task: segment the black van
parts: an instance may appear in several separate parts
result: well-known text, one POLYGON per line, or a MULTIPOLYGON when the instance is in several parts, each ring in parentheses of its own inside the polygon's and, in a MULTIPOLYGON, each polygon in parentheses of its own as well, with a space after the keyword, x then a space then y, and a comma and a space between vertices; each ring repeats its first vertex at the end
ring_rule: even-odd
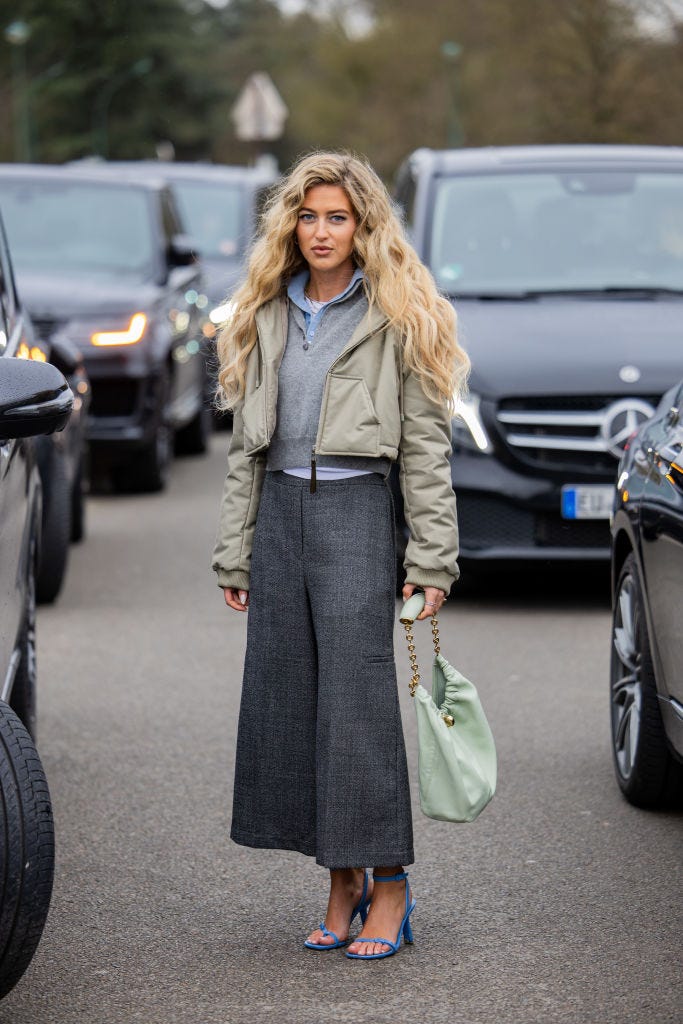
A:
POLYGON ((446 151, 418 150, 401 166, 395 196, 403 208, 412 241, 442 291, 452 298, 458 313, 461 339, 473 362, 469 397, 458 405, 453 423, 452 477, 457 494, 462 559, 609 559, 614 477, 619 459, 633 431, 653 414, 661 397, 683 370, 683 148, 620 146, 534 146, 446 151))

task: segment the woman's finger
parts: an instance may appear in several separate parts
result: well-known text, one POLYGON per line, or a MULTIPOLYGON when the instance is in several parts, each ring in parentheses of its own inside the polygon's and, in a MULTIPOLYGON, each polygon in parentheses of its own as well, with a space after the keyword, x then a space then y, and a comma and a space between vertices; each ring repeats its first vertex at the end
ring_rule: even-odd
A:
POLYGON ((437 588, 429 587, 425 587, 425 606, 423 612, 418 616, 418 620, 422 620, 436 615, 444 603, 445 597, 445 592, 437 588))
POLYGON ((246 611, 249 603, 249 596, 248 591, 240 590, 239 591, 233 588, 224 588, 224 596, 226 604, 233 609, 239 611, 246 611))

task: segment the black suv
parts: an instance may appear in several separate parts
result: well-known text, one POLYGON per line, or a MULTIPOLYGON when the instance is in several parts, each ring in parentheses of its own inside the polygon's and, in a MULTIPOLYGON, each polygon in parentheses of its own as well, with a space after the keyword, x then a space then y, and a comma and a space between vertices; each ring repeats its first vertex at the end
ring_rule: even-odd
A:
POLYGON ((268 164, 253 166, 233 166, 183 162, 132 161, 95 164, 91 168, 120 169, 127 173, 163 178, 171 188, 184 223, 198 247, 204 271, 204 288, 209 301, 207 312, 213 323, 220 323, 226 318, 220 308, 239 280, 249 245, 256 231, 258 218, 267 192, 277 178, 277 171, 268 164))
MULTIPOLYGON (((268 163, 254 166, 231 166, 202 163, 146 161, 104 163, 85 160, 71 166, 87 166, 93 171, 101 168, 107 173, 113 169, 122 174, 163 178, 171 189, 187 229, 198 247, 204 272, 204 294, 199 300, 206 317, 202 330, 205 340, 204 349, 212 392, 215 386, 217 363, 213 340, 230 311, 229 298, 243 274, 248 249, 256 232, 258 219, 269 190, 277 178, 277 170, 268 163)), ((217 414, 217 421, 232 418, 217 414)))
POLYGON ((683 149, 609 146, 549 146, 450 151, 417 150, 398 173, 396 196, 404 210, 413 243, 443 292, 449 294, 457 308, 462 341, 472 360, 471 392, 453 420, 453 479, 457 494, 463 559, 609 559, 609 521, 617 462, 632 431, 652 414, 663 394, 683 368, 683 149))
POLYGON ((40 335, 48 341, 54 336, 65 337, 81 348, 92 389, 88 434, 95 469, 106 462, 124 485, 151 490, 163 488, 175 439, 176 451, 205 452, 211 423, 206 367, 201 351, 203 313, 197 303, 203 294, 201 270, 169 188, 160 180, 82 169, 7 165, 0 168, 0 198, 21 290, 40 335))

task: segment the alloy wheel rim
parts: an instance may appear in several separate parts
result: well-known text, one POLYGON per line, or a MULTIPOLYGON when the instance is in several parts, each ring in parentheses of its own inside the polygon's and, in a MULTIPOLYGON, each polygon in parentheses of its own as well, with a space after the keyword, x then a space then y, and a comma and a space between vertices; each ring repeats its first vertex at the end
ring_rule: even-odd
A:
POLYGON ((618 769, 623 779, 628 779, 633 771, 638 749, 642 700, 642 655, 638 645, 638 637, 640 630, 638 602, 633 577, 629 575, 624 578, 618 596, 614 619, 612 661, 611 706, 613 746, 618 769))

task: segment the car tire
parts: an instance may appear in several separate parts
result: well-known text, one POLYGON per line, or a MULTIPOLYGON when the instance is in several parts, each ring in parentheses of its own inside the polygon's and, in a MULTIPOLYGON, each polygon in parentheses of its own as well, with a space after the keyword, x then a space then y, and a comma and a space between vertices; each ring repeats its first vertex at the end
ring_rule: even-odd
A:
POLYGON ((201 400, 201 404, 196 414, 188 424, 175 433, 175 453, 182 455, 188 455, 203 454, 207 452, 212 428, 212 410, 207 404, 207 400, 204 395, 201 400))
POLYGON ((86 502, 84 488, 84 464, 85 456, 81 454, 78 464, 71 490, 71 534, 70 538, 72 543, 77 543, 83 540, 85 535, 86 502))
POLYGON ((10 706, 23 723, 35 743, 37 735, 37 677, 36 654, 36 593, 35 562, 36 540, 32 539, 26 590, 25 608, 19 647, 20 659, 10 697, 10 706))
POLYGON ((680 802, 683 785, 683 766, 675 760, 668 746, 659 706, 643 598, 635 557, 631 553, 624 562, 616 587, 613 618, 611 664, 610 668, 612 748, 617 781, 623 794, 630 803, 643 808, 656 808, 680 802))
POLYGON ((36 580, 36 592, 38 603, 52 603, 60 592, 66 572, 72 525, 72 497, 65 457, 55 449, 50 458, 49 475, 43 489, 42 537, 38 569, 36 580))
POLYGON ((152 493, 164 490, 168 482, 172 453, 172 432, 165 423, 157 423, 152 441, 137 451, 127 463, 117 468, 114 475, 114 484, 119 491, 131 491, 137 493, 152 493))
POLYGON ((4 997, 16 984, 28 967, 41 937, 49 909, 54 873, 54 830, 51 804, 47 781, 35 746, 23 724, 7 704, 0 702, 0 998, 4 997))

